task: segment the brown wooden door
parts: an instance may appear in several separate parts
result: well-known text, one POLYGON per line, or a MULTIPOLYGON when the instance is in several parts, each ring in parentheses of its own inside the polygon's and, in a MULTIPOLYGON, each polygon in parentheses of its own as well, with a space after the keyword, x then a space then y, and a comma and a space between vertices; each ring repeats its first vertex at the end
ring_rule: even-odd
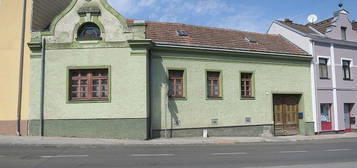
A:
POLYGON ((275 135, 279 136, 280 135, 294 135, 298 133, 298 99, 299 99, 298 95, 274 95, 274 104, 273 102, 274 110, 274 123, 275 135))

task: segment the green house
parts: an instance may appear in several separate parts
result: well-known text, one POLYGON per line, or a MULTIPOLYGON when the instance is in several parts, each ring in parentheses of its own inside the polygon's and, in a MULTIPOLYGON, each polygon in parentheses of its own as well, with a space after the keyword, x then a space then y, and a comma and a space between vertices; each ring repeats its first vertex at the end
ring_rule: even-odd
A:
POLYGON ((162 137, 217 136, 260 136, 301 134, 308 135, 313 133, 310 66, 311 56, 279 36, 173 23, 150 22, 126 19, 118 13, 104 0, 73 0, 69 6, 51 22, 49 29, 39 32, 32 32, 32 39, 29 45, 31 52, 31 63, 29 135, 79 137, 145 139, 162 137))

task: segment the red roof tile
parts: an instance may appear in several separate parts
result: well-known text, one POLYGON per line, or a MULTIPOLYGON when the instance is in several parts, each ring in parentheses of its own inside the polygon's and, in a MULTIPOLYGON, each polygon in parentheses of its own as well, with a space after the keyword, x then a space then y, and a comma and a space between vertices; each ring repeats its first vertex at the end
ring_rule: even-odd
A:
POLYGON ((147 26, 146 35, 148 39, 152 39, 154 42, 171 43, 185 45, 203 46, 212 47, 231 49, 237 49, 262 52, 281 53, 303 55, 308 55, 308 54, 282 37, 278 35, 273 35, 233 30, 218 28, 214 28, 174 23, 152 22, 146 22, 147 26), (181 36, 177 35, 177 30, 182 30, 187 32, 189 36, 181 36), (245 39, 247 37, 256 39, 257 43, 252 43, 245 39))
POLYGON ((313 24, 307 24, 310 25, 314 28, 320 32, 324 34, 326 32, 327 28, 331 26, 333 20, 333 16, 332 18, 327 19, 317 23, 313 24))
POLYGON ((317 23, 309 23, 305 25, 301 24, 294 23, 290 21, 277 21, 279 22, 304 33, 311 34, 317 34, 314 30, 309 27, 310 26, 317 30, 318 31, 323 34, 325 34, 328 27, 332 24, 333 18, 334 17, 327 19, 317 23))

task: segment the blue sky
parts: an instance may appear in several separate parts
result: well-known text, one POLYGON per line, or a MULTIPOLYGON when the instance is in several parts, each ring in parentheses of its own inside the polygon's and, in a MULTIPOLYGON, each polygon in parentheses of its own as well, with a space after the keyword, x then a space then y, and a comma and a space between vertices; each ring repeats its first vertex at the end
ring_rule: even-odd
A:
MULTIPOLYGON (((341 0, 108 0, 113 7, 126 18, 167 22, 175 22, 189 24, 242 30, 256 32, 266 32, 272 21, 276 19, 280 19, 289 18, 295 22, 304 24, 308 21, 306 19, 309 14, 316 14, 319 19, 318 21, 332 17, 334 11, 339 9, 338 4, 341 0)), ((357 20, 357 0, 342 0, 345 9, 349 11, 351 20, 357 20)))

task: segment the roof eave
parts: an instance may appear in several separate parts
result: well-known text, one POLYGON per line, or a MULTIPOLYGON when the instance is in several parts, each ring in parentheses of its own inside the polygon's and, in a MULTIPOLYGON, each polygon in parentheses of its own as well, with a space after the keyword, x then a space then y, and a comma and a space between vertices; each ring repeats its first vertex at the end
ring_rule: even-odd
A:
POLYGON ((333 39, 315 36, 311 36, 310 39, 311 37, 311 41, 321 42, 326 43, 330 43, 335 44, 348 46, 357 47, 357 42, 348 41, 333 39))
POLYGON ((210 51, 223 52, 240 53, 255 54, 259 55, 274 56, 292 58, 299 58, 312 59, 312 56, 308 54, 300 54, 286 53, 272 52, 256 51, 244 49, 236 48, 235 49, 229 48, 223 48, 211 46, 193 45, 182 44, 176 43, 158 42, 154 42, 154 47, 176 48, 179 49, 188 49, 201 50, 210 51))

